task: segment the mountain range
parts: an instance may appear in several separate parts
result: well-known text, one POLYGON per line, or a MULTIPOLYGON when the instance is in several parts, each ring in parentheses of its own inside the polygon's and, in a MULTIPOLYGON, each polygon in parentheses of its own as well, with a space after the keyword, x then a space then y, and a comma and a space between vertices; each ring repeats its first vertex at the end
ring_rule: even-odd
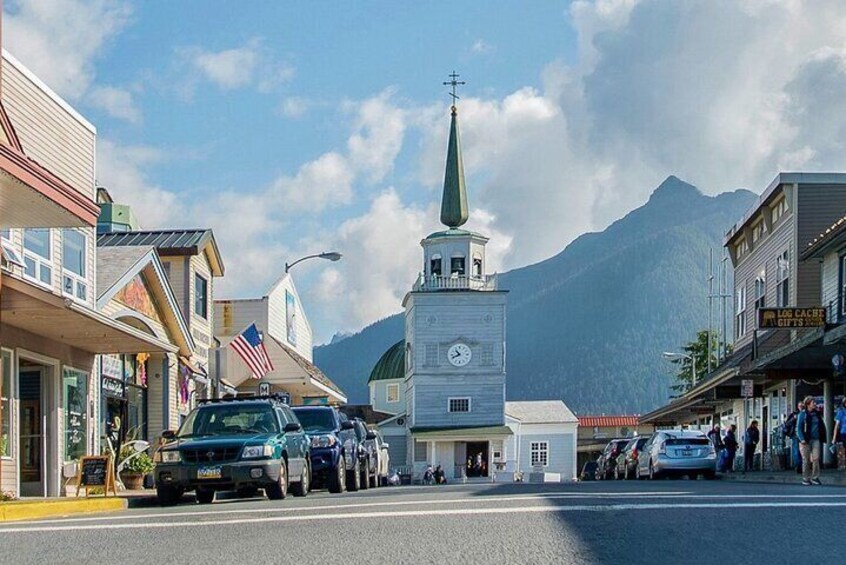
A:
MULTIPOLYGON (((674 367, 661 357, 663 351, 674 351, 695 337, 696 331, 707 326, 707 285, 709 248, 720 257, 723 234, 746 212, 758 195, 743 189, 708 197, 689 184, 671 175, 654 191, 647 202, 601 232, 583 234, 547 260, 498 275, 498 288, 509 290, 507 316, 507 374, 506 395, 509 400, 561 399, 578 413, 642 413, 668 401, 674 367)), ((315 363, 347 393, 351 405, 368 402, 367 377, 382 352, 404 336, 402 313, 374 323, 355 334, 314 349, 315 363)))

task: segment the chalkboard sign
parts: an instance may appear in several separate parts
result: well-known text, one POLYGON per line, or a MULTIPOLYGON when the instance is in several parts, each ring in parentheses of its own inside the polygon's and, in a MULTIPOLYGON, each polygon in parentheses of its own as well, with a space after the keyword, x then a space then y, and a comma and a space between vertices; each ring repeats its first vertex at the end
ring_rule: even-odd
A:
POLYGON ((77 495, 78 497, 80 490, 84 488, 86 492, 86 498, 89 494, 89 489, 93 487, 102 487, 107 496, 110 489, 116 496, 115 474, 113 461, 111 456, 89 456, 80 458, 79 465, 77 495))

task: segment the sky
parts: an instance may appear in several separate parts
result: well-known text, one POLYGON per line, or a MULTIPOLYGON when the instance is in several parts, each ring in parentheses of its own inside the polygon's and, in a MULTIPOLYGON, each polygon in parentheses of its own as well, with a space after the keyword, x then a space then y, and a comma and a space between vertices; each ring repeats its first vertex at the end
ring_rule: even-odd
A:
POLYGON ((743 187, 759 193, 780 170, 846 171, 846 5, 840 0, 646 0, 389 2, 270 2, 83 0, 5 0, 2 41, 8 50, 98 127, 97 180, 118 202, 130 204, 144 228, 212 227, 226 264, 226 276, 215 284, 216 298, 261 297, 289 262, 307 254, 336 250, 345 256, 337 263, 315 260, 299 264, 292 271, 318 344, 338 332, 352 332, 398 311, 422 264, 420 238, 437 229, 449 120, 448 74, 455 70, 467 84, 460 89, 459 115, 471 213, 469 228, 488 234, 488 267, 499 273, 553 256, 581 233, 600 230, 641 203, 671 173, 712 194, 743 187))

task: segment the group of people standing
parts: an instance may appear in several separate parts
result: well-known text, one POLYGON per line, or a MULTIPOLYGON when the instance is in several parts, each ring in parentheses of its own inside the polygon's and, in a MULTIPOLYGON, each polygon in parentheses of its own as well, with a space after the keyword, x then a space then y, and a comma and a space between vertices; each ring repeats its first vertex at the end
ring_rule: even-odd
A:
MULTIPOLYGON (((828 435, 823 416, 813 396, 809 396, 797 405, 796 411, 789 415, 784 424, 784 435, 792 440, 793 459, 796 466, 797 473, 802 473, 802 485, 820 485, 820 462, 822 455, 822 447, 828 439, 828 435)), ((836 455, 837 444, 842 444, 846 447, 846 398, 844 398, 835 415, 834 428, 830 442, 832 453, 836 455)))
MULTIPOLYGON (((721 431, 721 426, 717 422, 707 435, 714 447, 717 454, 717 471, 725 473, 733 472, 735 459, 739 446, 737 435, 737 426, 732 423, 723 438, 721 431)), ((752 420, 743 437, 744 445, 743 455, 744 459, 744 472, 754 470, 754 458, 760 439, 760 433, 757 420, 752 420)))

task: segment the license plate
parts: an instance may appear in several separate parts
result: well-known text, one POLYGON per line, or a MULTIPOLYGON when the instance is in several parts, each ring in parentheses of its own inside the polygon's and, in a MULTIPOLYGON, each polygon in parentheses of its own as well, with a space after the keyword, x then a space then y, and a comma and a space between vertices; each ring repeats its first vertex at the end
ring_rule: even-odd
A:
POLYGON ((197 479, 219 479, 222 477, 221 466, 215 466, 213 467, 200 467, 197 472, 197 479))
POLYGON ((693 451, 691 450, 682 450, 682 456, 685 457, 689 457, 693 456, 693 451))

